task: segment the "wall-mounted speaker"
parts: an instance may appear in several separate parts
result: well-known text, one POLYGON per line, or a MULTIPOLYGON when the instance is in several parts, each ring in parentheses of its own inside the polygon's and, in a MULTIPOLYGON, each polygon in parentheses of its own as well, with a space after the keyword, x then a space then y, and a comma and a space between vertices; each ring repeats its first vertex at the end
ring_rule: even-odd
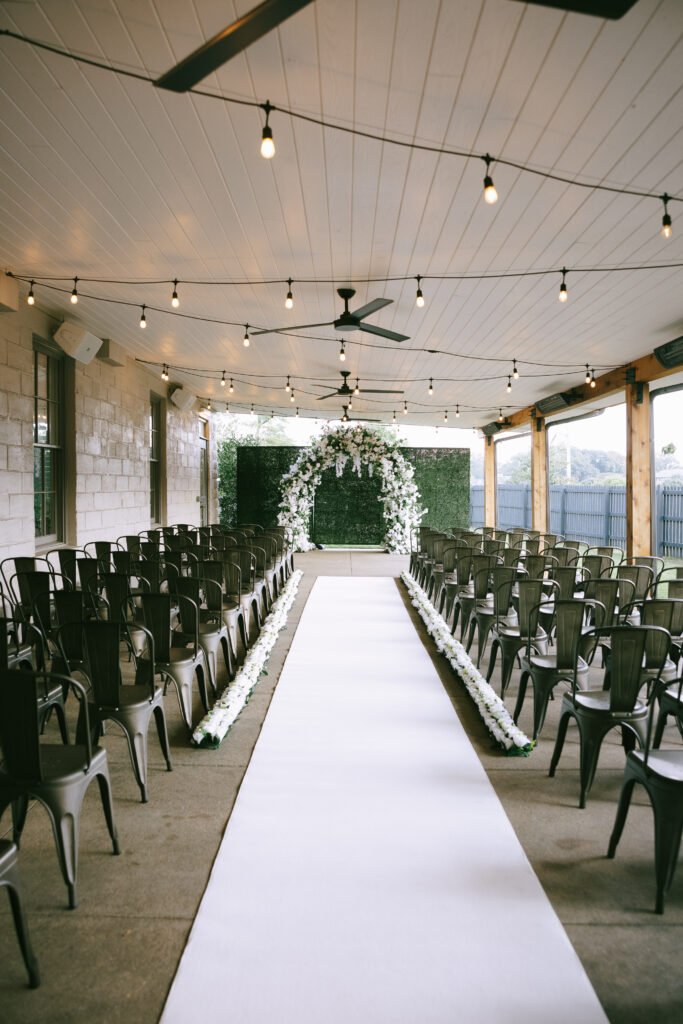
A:
POLYGON ((53 335, 54 339, 65 352, 76 360, 85 364, 90 363, 101 347, 102 341, 90 333, 84 328, 72 322, 64 321, 53 335))
POLYGON ((188 411, 192 409, 196 400, 196 396, 190 392, 180 387, 178 387, 170 393, 170 398, 174 405, 183 411, 188 411))

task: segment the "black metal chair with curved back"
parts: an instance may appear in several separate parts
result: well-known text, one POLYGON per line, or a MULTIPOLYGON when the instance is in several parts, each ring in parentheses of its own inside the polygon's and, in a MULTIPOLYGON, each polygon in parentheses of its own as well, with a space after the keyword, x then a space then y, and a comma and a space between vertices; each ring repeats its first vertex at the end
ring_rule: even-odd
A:
MULTIPOLYGON (((122 730, 126 739, 132 766, 143 804, 148 801, 147 786, 148 766, 147 736, 150 720, 154 716, 158 738, 168 771, 172 771, 163 702, 163 689, 155 685, 153 640, 149 631, 143 630, 148 649, 147 668, 147 680, 143 681, 145 672, 136 673, 136 683, 123 685, 120 665, 121 627, 118 621, 113 619, 106 621, 88 621, 83 624, 84 644, 91 687, 88 703, 88 718, 92 743, 96 742, 100 727, 106 721, 115 722, 122 730)), ((83 730, 87 727, 81 704, 76 742, 84 742, 83 730)))
MULTIPOLYGON (((260 588, 256 576, 256 558, 252 551, 246 546, 227 548, 223 554, 223 558, 226 593, 231 572, 229 565, 237 565, 240 571, 239 580, 240 591, 239 598, 243 614, 244 627, 248 644, 253 643, 260 631, 261 625, 261 612, 262 602, 260 588)), ((230 578, 231 585, 235 582, 234 578, 230 578)))
MULTIPOLYGON (((188 730, 192 732, 192 681, 196 675, 201 700, 205 711, 210 710, 206 686, 204 653, 199 643, 198 631, 199 617, 197 606, 187 598, 178 594, 178 605, 183 607, 184 633, 193 635, 191 645, 172 647, 172 599, 169 593, 142 593, 140 597, 144 625, 152 636, 155 672, 161 675, 167 682, 171 681, 176 689, 180 711, 188 730)), ((144 651, 137 663, 137 672, 148 672, 148 666, 144 664, 146 657, 144 651)))
MULTIPOLYGON (((461 616, 460 630, 461 628, 460 641, 464 641, 466 631, 468 630, 472 613, 477 602, 485 602, 489 596, 489 587, 490 575, 495 565, 500 564, 498 557, 492 554, 481 554, 475 553, 472 557, 472 588, 467 587, 457 594, 458 605, 461 616)), ((455 631, 455 620, 452 631, 455 631)), ((492 595, 490 601, 492 606, 492 595)))
MULTIPOLYGON (((489 633, 496 622, 517 622, 517 615, 512 606, 512 590, 517 574, 516 566, 495 565, 490 571, 492 600, 488 600, 488 595, 482 600, 477 600, 471 613, 467 650, 471 648, 475 633, 477 638, 477 654, 476 667, 480 667, 482 657, 488 641, 489 633)), ((475 576, 475 592, 477 589, 477 581, 475 576)))
MULTIPOLYGON (((665 663, 667 631, 655 626, 610 626, 609 689, 579 689, 578 674, 574 673, 571 692, 563 696, 556 741, 548 776, 553 777, 561 755, 569 723, 573 719, 578 724, 580 743, 580 808, 584 808, 587 796, 593 782, 603 738, 612 728, 619 727, 622 732, 622 741, 627 752, 638 742, 641 748, 645 745, 648 710, 647 702, 638 698, 642 683, 642 665, 646 655, 649 634, 657 641, 664 641, 656 645, 663 650, 661 668, 665 663), (654 637, 657 632, 662 637, 654 637)), ((597 628, 596 635, 605 631, 597 628)))
POLYGON ((491 628, 492 643, 486 679, 491 681, 499 649, 501 653, 501 700, 505 696, 519 652, 526 647, 541 655, 547 654, 548 636, 539 623, 539 610, 543 593, 548 582, 540 578, 520 580, 518 584, 518 611, 516 621, 508 621, 505 617, 497 616, 491 628))
POLYGON ((532 652, 533 643, 528 641, 526 654, 521 660, 521 673, 516 704, 513 717, 517 724, 522 710, 528 681, 531 680, 533 691, 533 738, 536 739, 544 724, 549 699, 556 685, 561 682, 571 683, 575 679, 588 680, 588 665, 578 652, 589 608, 597 610, 597 603, 578 599, 556 600, 554 607, 554 637, 555 647, 553 653, 540 654, 532 652))
POLYGON ((206 592, 206 601, 209 617, 218 612, 228 631, 229 666, 228 671, 232 679, 237 661, 237 634, 239 629, 245 653, 247 649, 247 640, 243 613, 239 598, 241 582, 241 573, 238 565, 232 564, 232 579, 226 580, 226 569, 230 575, 230 563, 215 559, 200 561, 192 569, 192 575, 196 575, 199 579, 205 579, 216 583, 220 591, 220 595, 211 587, 206 592))
MULTIPOLYGON (((646 791, 653 809, 655 840, 655 867, 656 889, 655 913, 662 914, 664 910, 664 896, 671 886, 677 864, 683 830, 683 748, 661 750, 651 743, 654 710, 659 697, 670 685, 662 681, 657 686, 650 704, 645 742, 642 750, 630 750, 627 754, 621 791, 613 830, 610 838, 607 857, 613 859, 624 828, 635 784, 641 784, 646 791)), ((677 684, 675 697, 680 705, 683 700, 683 678, 677 684)))
MULTIPOLYGON (((199 643, 205 655, 210 685, 215 696, 218 692, 217 681, 217 656, 219 649, 222 650, 226 670, 230 676, 232 669, 232 662, 228 627, 222 617, 222 591, 219 583, 206 577, 202 578, 198 577, 180 577, 171 582, 171 595, 181 595, 191 600, 199 610, 199 643)), ((174 632, 187 640, 192 638, 183 631, 183 605, 179 602, 179 620, 174 632)))
POLYGON ((14 840, 18 846, 25 821, 30 797, 39 801, 46 809, 51 821, 62 875, 67 886, 70 908, 77 906, 76 885, 80 815, 85 792, 93 779, 97 778, 105 817, 115 853, 120 853, 112 808, 110 781, 106 750, 91 744, 89 725, 83 745, 41 743, 37 710, 40 694, 46 694, 55 686, 62 688, 66 683, 84 705, 87 700, 84 687, 77 681, 60 675, 9 670, 0 674, 0 740, 4 761, 0 769, 0 815, 11 803, 14 826, 14 840))
POLYGON ((0 839, 0 886, 7 889, 16 932, 21 952, 29 977, 29 987, 36 988, 40 985, 40 976, 38 963, 29 938, 28 929, 23 909, 23 891, 18 868, 18 849, 15 843, 5 839, 0 839))

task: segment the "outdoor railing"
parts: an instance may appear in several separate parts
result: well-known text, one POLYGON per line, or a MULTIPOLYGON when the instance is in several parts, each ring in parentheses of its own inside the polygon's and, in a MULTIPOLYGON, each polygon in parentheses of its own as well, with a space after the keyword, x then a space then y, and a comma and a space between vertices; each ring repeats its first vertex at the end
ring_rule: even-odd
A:
MULTIPOLYGON (((592 546, 603 545, 624 547, 626 534, 626 499, 624 486, 593 487, 578 485, 554 485, 549 488, 550 510, 550 532, 584 541, 592 546)), ((664 484, 656 487, 653 513, 655 518, 659 554, 665 557, 683 558, 683 486, 679 484, 664 484)), ((497 487, 498 528, 505 529, 516 527, 531 528, 531 485, 502 484, 497 487)), ((470 519, 473 526, 482 525, 484 520, 484 485, 473 485, 470 492, 470 519)))

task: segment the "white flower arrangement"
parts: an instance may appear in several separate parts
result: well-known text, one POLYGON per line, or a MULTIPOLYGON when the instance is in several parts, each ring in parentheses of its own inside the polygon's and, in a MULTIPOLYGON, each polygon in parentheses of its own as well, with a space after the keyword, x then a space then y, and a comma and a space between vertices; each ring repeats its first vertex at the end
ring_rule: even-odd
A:
POLYGON ((455 670, 476 705, 480 715, 492 736, 507 754, 528 756, 535 744, 515 723, 506 706, 487 681, 474 665, 462 644, 454 637, 445 620, 436 610, 428 598, 426 593, 406 570, 400 575, 411 597, 411 602, 416 608, 436 646, 455 670))
POLYGON ((280 631, 285 627, 289 611, 294 601, 303 572, 297 569, 287 581, 280 596, 273 604, 270 612, 263 624, 257 640, 247 654, 244 663, 210 710, 200 722, 193 732, 192 741, 195 746, 217 748, 247 702, 262 673, 280 631))
POLYGON ((378 500, 382 502, 386 531, 383 544, 391 553, 409 553, 411 534, 426 513, 426 509, 420 508, 420 495, 414 480, 414 469, 405 459, 396 444, 384 439, 370 428, 339 427, 326 432, 308 448, 303 451, 282 479, 282 495, 278 523, 286 528, 288 540, 296 551, 307 551, 314 547, 308 536, 308 524, 317 488, 326 469, 333 466, 340 477, 349 458, 357 475, 361 475, 362 465, 366 465, 370 476, 378 469, 381 480, 381 490, 378 500))

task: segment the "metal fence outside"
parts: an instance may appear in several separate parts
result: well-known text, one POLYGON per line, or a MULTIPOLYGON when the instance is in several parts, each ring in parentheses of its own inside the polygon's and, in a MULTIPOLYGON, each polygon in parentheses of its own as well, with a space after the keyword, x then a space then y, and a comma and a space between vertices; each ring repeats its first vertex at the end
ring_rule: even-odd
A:
MULTIPOLYGON (((549 488, 550 516, 550 531, 595 545, 625 546, 626 534, 626 496, 624 486, 587 487, 579 485, 554 485, 549 488)), ((664 484, 656 487, 654 509, 658 554, 664 557, 683 558, 683 487, 679 484, 664 484)), ((498 528, 505 529, 516 527, 531 528, 531 485, 502 484, 497 487, 498 528)), ((470 519, 473 526, 484 525, 484 485, 473 485, 470 492, 470 519)))

